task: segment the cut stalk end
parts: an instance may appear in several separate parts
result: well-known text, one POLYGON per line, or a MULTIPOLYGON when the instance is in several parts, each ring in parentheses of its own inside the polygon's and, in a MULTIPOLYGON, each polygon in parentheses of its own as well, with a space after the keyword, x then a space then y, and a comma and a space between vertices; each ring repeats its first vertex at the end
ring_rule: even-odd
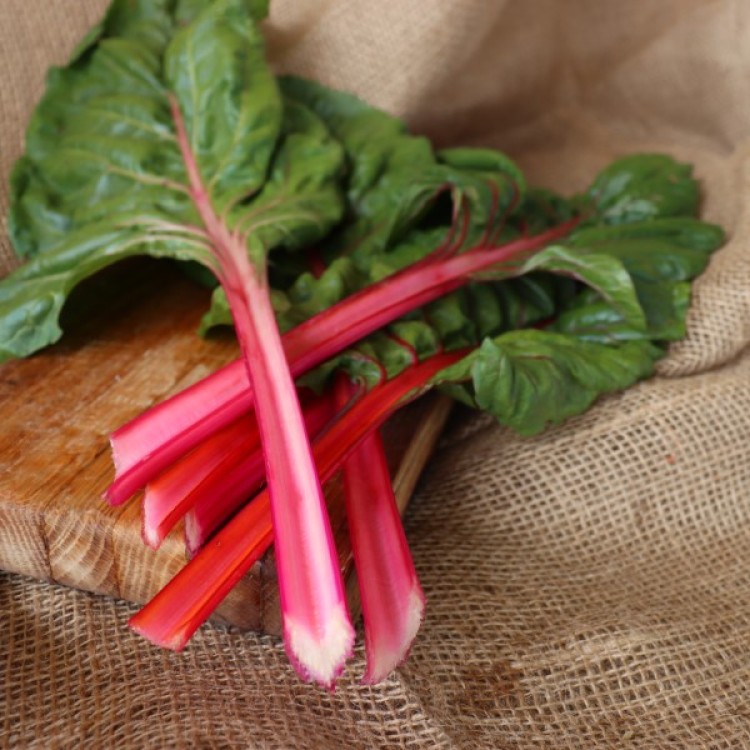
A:
POLYGON ((284 621, 284 638, 287 652, 290 660, 301 677, 308 681, 314 681, 329 689, 333 689, 336 679, 341 673, 347 660, 351 656, 355 638, 355 633, 344 604, 331 609, 322 635, 314 632, 304 623, 287 616, 284 621))
POLYGON ((142 621, 141 614, 142 611, 137 613, 128 621, 128 625, 134 632, 148 640, 155 645, 164 648, 177 652, 181 651, 188 642, 190 635, 185 630, 177 631, 172 631, 168 635, 164 635, 156 630, 147 623, 142 621))
POLYGON ((374 685, 383 681, 401 664, 405 661, 423 621, 425 610, 425 597, 419 584, 416 580, 409 596, 406 610, 399 619, 397 626, 387 637, 371 638, 366 637, 367 669, 361 680, 362 685, 374 685))
POLYGON ((151 518, 148 512, 149 504, 144 500, 142 514, 143 520, 141 530, 141 536, 144 543, 153 550, 157 550, 161 545, 166 535, 161 529, 158 523, 155 519, 151 518))

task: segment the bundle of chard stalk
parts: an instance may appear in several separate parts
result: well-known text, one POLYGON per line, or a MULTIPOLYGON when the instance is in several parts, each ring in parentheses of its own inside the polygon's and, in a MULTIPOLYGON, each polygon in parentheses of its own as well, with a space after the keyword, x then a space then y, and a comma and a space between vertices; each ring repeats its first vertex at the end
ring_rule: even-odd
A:
POLYGON ((598 174, 587 191, 568 199, 526 185, 518 168, 501 152, 472 148, 434 149, 426 139, 409 134, 401 122, 351 96, 304 79, 275 77, 265 60, 261 21, 266 11, 264 0, 114 0, 104 19, 81 43, 67 67, 54 69, 28 130, 25 152, 12 175, 11 239, 26 264, 0 284, 0 357, 22 357, 60 338, 59 314, 69 292, 82 279, 126 257, 143 254, 176 259, 198 280, 216 286, 202 329, 233 323, 242 357, 123 426, 111 436, 117 475, 104 496, 119 505, 143 488, 143 535, 153 548, 183 518, 190 559, 180 573, 130 621, 133 628, 154 643, 180 650, 238 580, 275 543, 285 644, 290 659, 302 677, 331 687, 352 651, 354 636, 320 483, 343 469, 347 516, 364 616, 368 683, 382 681, 405 657, 423 618, 424 600, 400 522, 378 429, 395 410, 435 387, 528 436, 583 411, 601 394, 624 388, 650 374, 668 342, 683 336, 691 282, 723 239, 721 229, 695 219, 700 194, 689 167, 661 155, 628 155, 598 174))

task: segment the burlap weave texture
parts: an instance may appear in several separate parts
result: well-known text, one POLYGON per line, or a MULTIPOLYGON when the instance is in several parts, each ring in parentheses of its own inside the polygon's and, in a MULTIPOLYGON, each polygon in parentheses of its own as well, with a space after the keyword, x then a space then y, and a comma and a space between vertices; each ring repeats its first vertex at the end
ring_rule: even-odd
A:
MULTIPOLYGON (((273 0, 269 37, 274 64, 356 91, 444 143, 484 143, 504 148, 539 182, 565 191, 579 188, 613 156, 637 150, 662 150, 694 163, 705 187, 704 216, 726 226, 731 236, 696 286, 687 340, 673 347, 657 378, 600 403, 587 414, 532 440, 522 440, 482 417, 460 418, 446 434, 407 516, 408 531, 428 601, 428 617, 408 663, 381 687, 364 689, 355 682, 363 670, 362 647, 334 696, 301 684, 288 665, 281 646, 272 639, 205 628, 181 656, 153 649, 125 629, 128 605, 0 573, 0 747, 345 748, 750 748, 750 241, 750 96, 750 6, 740 0, 527 1, 273 0)), ((22 149, 22 128, 41 89, 46 66, 64 59, 84 30, 98 18, 107 0, 0 0, 0 212, 6 213, 8 171, 22 149)), ((7 245, 0 244, 0 269, 8 263, 7 245)))

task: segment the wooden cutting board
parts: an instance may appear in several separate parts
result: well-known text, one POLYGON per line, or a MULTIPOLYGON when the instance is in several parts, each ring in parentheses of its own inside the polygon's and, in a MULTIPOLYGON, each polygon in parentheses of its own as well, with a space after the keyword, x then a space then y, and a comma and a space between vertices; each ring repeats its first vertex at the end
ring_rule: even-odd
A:
MULTIPOLYGON (((209 295, 169 264, 143 260, 124 263, 80 285, 65 310, 63 342, 31 358, 0 366, 0 568, 143 604, 186 563, 181 529, 176 529, 157 552, 140 542, 140 499, 114 509, 99 498, 113 476, 107 434, 154 403, 183 388, 234 358, 238 348, 230 335, 202 341, 195 333, 202 312, 208 307, 209 295)), ((403 510, 450 411, 446 399, 427 397, 404 410, 383 427, 395 489, 403 510)), ((273 556, 269 554, 238 584, 217 612, 216 619, 242 628, 279 633, 280 617, 273 556)), ((325 489, 353 610, 358 607, 351 555, 347 539, 340 487, 335 479, 325 489)))

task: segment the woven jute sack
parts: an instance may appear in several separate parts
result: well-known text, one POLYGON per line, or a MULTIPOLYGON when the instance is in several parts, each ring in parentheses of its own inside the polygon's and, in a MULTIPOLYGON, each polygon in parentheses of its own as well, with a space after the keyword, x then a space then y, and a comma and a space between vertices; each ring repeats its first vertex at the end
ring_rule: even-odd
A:
MULTIPOLYGON (((636 151, 663 151, 695 164, 704 192, 703 216, 726 227, 730 239, 695 286, 687 339, 671 349, 654 379, 598 403, 589 413, 527 441, 481 417, 459 417, 449 430, 408 512, 406 525, 428 601, 428 616, 408 662, 380 687, 361 688, 362 647, 334 695, 299 683, 277 640, 205 627, 180 656, 151 648, 125 628, 130 605, 7 575, 0 576, 0 744, 8 747, 247 748, 750 748, 750 220, 750 45, 750 5, 742 0, 634 0, 624 3, 589 0, 431 0, 273 0, 268 36, 273 64, 357 92, 445 144, 466 143, 500 146, 518 160, 534 182, 567 191, 579 188, 612 157, 636 151)), ((63 61, 79 37, 101 14, 106 0, 0 0, 0 210, 6 212, 8 169, 22 149, 23 125, 41 91, 47 65, 63 61)))

